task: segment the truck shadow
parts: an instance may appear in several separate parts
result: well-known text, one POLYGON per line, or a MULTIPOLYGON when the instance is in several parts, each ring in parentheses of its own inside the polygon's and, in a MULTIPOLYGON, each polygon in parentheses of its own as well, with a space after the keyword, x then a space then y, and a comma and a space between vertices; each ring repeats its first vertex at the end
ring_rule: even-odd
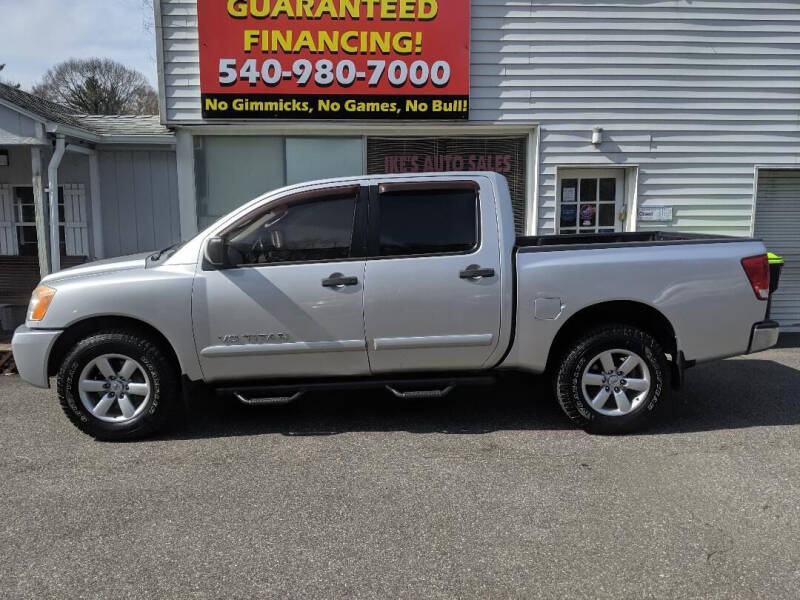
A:
MULTIPOLYGON (((160 438, 185 439, 274 434, 293 436, 320 436, 354 432, 400 431, 418 433, 480 434, 505 430, 547 430, 574 429, 557 405, 544 379, 524 376, 513 376, 491 387, 456 390, 444 399, 402 401, 383 391, 312 393, 286 406, 246 407, 233 400, 217 398, 196 402, 183 420, 160 438)), ((731 359, 691 368, 684 391, 671 393, 652 426, 639 435, 650 435, 800 424, 800 370, 770 360, 748 359, 731 359)))
POLYGON ((695 432, 752 427, 789 425, 800 424, 800 370, 771 360, 755 359, 730 359, 697 366, 687 372, 687 384, 681 392, 673 393, 656 422, 646 433, 651 434, 682 432, 695 432))

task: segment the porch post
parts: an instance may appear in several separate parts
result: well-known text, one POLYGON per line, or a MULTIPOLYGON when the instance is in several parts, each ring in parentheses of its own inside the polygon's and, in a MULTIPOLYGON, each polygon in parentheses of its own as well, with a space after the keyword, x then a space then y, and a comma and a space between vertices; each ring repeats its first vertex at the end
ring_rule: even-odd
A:
POLYGON ((90 188, 91 206, 94 258, 104 258, 105 254, 103 237, 100 180, 100 174, 98 154, 96 149, 89 154, 90 188))
POLYGON ((50 273, 50 256, 48 240, 48 234, 45 199, 45 190, 44 181, 42 175, 42 169, 41 148, 37 146, 31 146, 32 184, 34 201, 37 242, 40 278, 50 273))
POLYGON ((194 147, 193 136, 188 132, 179 128, 176 132, 176 151, 178 195, 180 228, 180 239, 189 240, 198 233, 198 226, 197 219, 194 162, 194 147))

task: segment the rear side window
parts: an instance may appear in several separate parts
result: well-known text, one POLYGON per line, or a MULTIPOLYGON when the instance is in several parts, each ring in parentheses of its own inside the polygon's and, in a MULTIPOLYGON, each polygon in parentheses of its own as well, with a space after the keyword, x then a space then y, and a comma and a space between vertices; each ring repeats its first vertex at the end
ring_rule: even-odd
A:
POLYGON ((478 199, 476 189, 454 189, 420 190, 387 191, 378 196, 378 255, 383 256, 401 256, 458 253, 469 252, 477 246, 479 233, 478 222, 478 199))

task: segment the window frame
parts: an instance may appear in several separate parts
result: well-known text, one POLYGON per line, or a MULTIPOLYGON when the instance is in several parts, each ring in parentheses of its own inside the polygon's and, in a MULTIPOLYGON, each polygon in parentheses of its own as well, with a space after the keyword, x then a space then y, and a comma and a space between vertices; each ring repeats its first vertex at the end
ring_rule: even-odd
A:
POLYGON ((367 247, 366 255, 368 260, 382 260, 452 256, 468 256, 479 252, 482 246, 481 199, 479 182, 472 180, 456 180, 457 181, 401 182, 391 182, 379 183, 370 185, 369 196, 367 247), (469 250, 453 252, 438 252, 396 255, 380 255, 380 194, 401 191, 414 191, 418 189, 424 191, 470 190, 475 193, 475 243, 469 250))
MULTIPOLYGON (((348 257, 343 258, 254 263, 244 263, 228 265, 225 269, 257 268, 296 265, 349 262, 363 260, 366 255, 366 234, 368 189, 359 183, 341 186, 300 191, 273 199, 255 208, 237 219, 231 224, 227 226, 216 235, 223 238, 227 246, 229 234, 241 226, 243 222, 260 218, 263 214, 281 205, 288 204, 303 204, 331 199, 338 199, 352 192, 355 196, 355 208, 351 238, 348 257)), ((218 268, 203 264, 203 270, 218 270, 218 268)))
MULTIPOLYGON (((588 235, 590 227, 581 227, 579 219, 581 202, 580 197, 580 181, 584 179, 593 179, 598 183, 593 204, 597 209, 596 225, 591 228, 596 233, 601 229, 613 229, 614 233, 629 231, 636 231, 635 219, 631 220, 631 212, 628 207, 636 205, 635 194, 629 187, 629 173, 637 173, 638 166, 594 166, 570 165, 556 167, 556 210, 553 220, 553 233, 557 235, 588 235), (612 226, 600 226, 600 205, 611 205, 611 201, 605 202, 599 202, 600 186, 600 179, 616 179, 614 219, 612 226), (561 227, 561 213, 563 204, 576 204, 576 220, 574 226, 561 227), (563 203, 563 181, 576 179, 576 200, 571 203, 563 203), (619 219, 622 214, 626 215, 624 220, 619 219), (587 230, 581 233, 581 229, 587 230)), ((636 185, 635 179, 632 185, 634 190, 636 185)))
MULTIPOLYGON (((28 227, 32 227, 36 228, 36 221, 25 221, 22 217, 22 207, 17 191, 21 189, 30 190, 32 195, 35 193, 32 185, 18 184, 11 184, 12 200, 12 204, 14 216, 13 226, 14 226, 17 239, 17 256, 21 256, 22 248, 20 242, 20 237, 19 228, 28 227)), ((70 256, 66 252, 66 221, 61 219, 61 209, 66 210, 66 194, 63 185, 58 185, 58 195, 59 219, 58 223, 59 237, 59 253, 62 258, 70 256)), ((38 231, 37 232, 37 247, 39 243, 38 236, 38 231)), ((35 196, 33 200, 34 209, 35 211, 35 196)), ((37 256, 37 254, 27 256, 37 256)))

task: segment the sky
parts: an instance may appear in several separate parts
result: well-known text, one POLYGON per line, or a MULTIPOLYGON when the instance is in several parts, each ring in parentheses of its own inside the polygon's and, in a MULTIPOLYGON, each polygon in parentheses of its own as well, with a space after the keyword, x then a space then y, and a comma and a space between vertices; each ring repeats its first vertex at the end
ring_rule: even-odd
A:
POLYGON ((0 64, 5 63, 6 67, 0 75, 3 79, 22 84, 26 90, 39 81, 49 67, 69 58, 101 57, 114 59, 143 73, 155 88, 157 84, 155 43, 150 9, 145 7, 146 0, 0 0, 0 64))

